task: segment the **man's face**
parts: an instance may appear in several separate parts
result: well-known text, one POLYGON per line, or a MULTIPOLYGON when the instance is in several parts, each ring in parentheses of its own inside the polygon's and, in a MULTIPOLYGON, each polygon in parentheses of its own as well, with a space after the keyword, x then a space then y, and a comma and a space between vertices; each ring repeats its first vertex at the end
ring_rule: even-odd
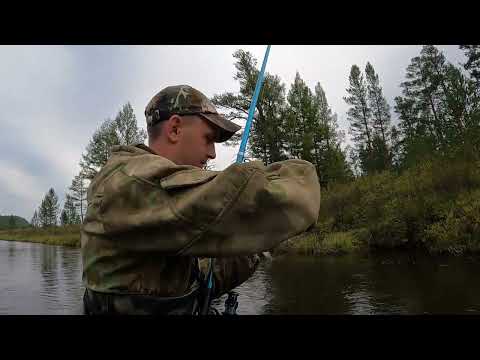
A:
POLYGON ((208 160, 216 158, 215 147, 216 130, 213 124, 210 124, 208 121, 197 115, 181 116, 185 120, 182 125, 182 135, 179 139, 178 146, 178 155, 184 165, 192 165, 201 168, 203 168, 208 160))

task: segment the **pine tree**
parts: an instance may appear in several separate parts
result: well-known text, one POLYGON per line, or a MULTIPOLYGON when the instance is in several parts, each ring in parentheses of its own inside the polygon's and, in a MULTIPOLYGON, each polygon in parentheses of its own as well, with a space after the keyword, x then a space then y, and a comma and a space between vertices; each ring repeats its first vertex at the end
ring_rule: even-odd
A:
POLYGON ((365 69, 368 93, 368 98, 369 106, 371 110, 374 122, 374 129, 380 134, 382 139, 385 144, 389 144, 390 120, 391 120, 390 109, 388 103, 383 95, 383 92, 379 82, 379 78, 371 64, 368 61, 365 69))
POLYGON ((48 206, 46 198, 47 194, 42 200, 40 206, 39 204, 38 213, 39 223, 40 227, 45 227, 49 226, 48 210, 48 206))
POLYGON ((314 162, 314 135, 318 126, 316 115, 316 111, 312 93, 297 71, 294 82, 291 86, 287 96, 288 106, 286 121, 286 147, 290 156, 296 158, 300 158, 310 162, 314 162))
POLYGON ((56 226, 57 222, 59 209, 58 198, 53 188, 50 188, 41 203, 39 210, 39 219, 42 227, 56 226))
POLYGON ((472 78, 479 82, 480 82, 480 45, 460 45, 460 49, 464 50, 465 54, 467 58, 467 62, 463 65, 465 69, 469 72, 472 78))
POLYGON ((337 182, 345 182, 353 176, 346 160, 346 156, 340 145, 343 139, 343 133, 338 130, 337 115, 333 114, 328 102, 324 91, 320 83, 316 83, 313 101, 316 112, 316 126, 314 132, 314 141, 315 163, 321 186, 326 188, 330 183, 337 182))
POLYGON ((465 64, 463 64, 465 70, 469 71, 470 78, 463 81, 466 85, 466 94, 465 98, 467 103, 467 110, 468 114, 465 120, 466 129, 465 134, 465 148, 471 149, 472 153, 480 153, 480 45, 461 45, 460 47, 465 53, 467 60, 465 64))
MULTIPOLYGON (((285 107, 285 88, 278 76, 271 75, 267 72, 264 77, 264 81, 258 98, 250 132, 246 158, 252 158, 259 159, 266 164, 285 159, 283 139, 283 122, 285 107)), ((251 53, 243 50, 237 50, 233 55, 236 60, 235 64, 236 72, 233 78, 239 82, 240 88, 238 95, 230 92, 215 95, 211 100, 215 105, 228 111, 226 117, 231 120, 245 121, 248 116, 249 108, 259 73, 256 60, 251 53)), ((226 142, 226 146, 237 146, 243 133, 239 132, 226 142)))
POLYGON ((82 159, 80 162, 80 166, 86 179, 92 179, 97 174, 99 170, 107 161, 110 155, 112 146, 117 145, 133 145, 139 143, 143 143, 147 136, 145 130, 138 128, 136 118, 132 106, 128 102, 118 113, 114 120, 106 119, 94 133, 89 143, 86 148, 86 153, 82 155, 82 159))
POLYGON ((357 154, 363 158, 362 165, 362 172, 367 173, 373 170, 370 159, 373 153, 373 142, 374 132, 373 123, 371 117, 371 110, 368 103, 368 92, 366 84, 358 66, 352 65, 349 77, 349 86, 346 90, 349 96, 343 98, 350 107, 347 113, 347 118, 350 123, 349 132, 350 130, 357 154))
POLYGON ((373 153, 372 157, 375 164, 373 168, 379 171, 387 169, 391 167, 391 157, 389 145, 390 143, 390 123, 391 119, 390 110, 388 103, 383 95, 383 92, 379 82, 379 77, 371 64, 368 61, 365 69, 368 94, 368 102, 373 119, 374 137, 372 142, 373 148, 373 153))
POLYGON ((30 222, 31 226, 35 227, 36 228, 40 226, 37 210, 35 210, 31 220, 30 222))
POLYGON ((371 150, 372 146, 372 127, 371 118, 370 120, 371 110, 369 106, 368 107, 367 88, 364 79, 357 65, 353 65, 350 72, 349 81, 350 87, 346 90, 349 96, 344 98, 347 104, 351 105, 351 108, 347 111, 348 119, 350 122, 350 129, 353 136, 353 140, 358 143, 365 144, 368 150, 371 150))
POLYGON ((55 192, 53 188, 52 187, 49 191, 50 206, 50 210, 49 214, 50 218, 50 224, 54 226, 57 225, 57 221, 59 213, 59 206, 58 197, 55 192))
POLYGON ((419 56, 413 58, 407 68, 406 81, 401 84, 402 96, 395 98, 396 105, 395 110, 399 115, 399 129, 401 134, 400 147, 402 163, 407 166, 422 157, 432 154, 444 156, 460 148, 464 148, 466 143, 473 144, 473 148, 477 147, 475 138, 479 128, 478 123, 480 104, 475 81, 469 79, 455 66, 447 62, 443 54, 436 47, 428 45, 422 48, 419 56))
POLYGON ((129 102, 124 105, 115 118, 114 123, 114 128, 116 137, 116 141, 118 145, 131 145, 140 143, 144 142, 147 136, 145 130, 138 128, 135 114, 133 108, 129 102))
MULTIPOLYGON (((76 210, 75 209, 76 214, 80 216, 80 222, 84 223, 83 222, 87 204, 86 195, 87 197, 87 188, 84 176, 81 171, 80 174, 76 175, 72 181, 70 188, 71 193, 70 197, 76 210)), ((69 215, 72 213, 70 211, 69 215)))
POLYGON ((113 131, 114 125, 112 119, 106 119, 94 133, 89 143, 86 148, 86 153, 82 155, 82 159, 80 162, 81 171, 87 179, 92 179, 97 174, 99 170, 107 161, 110 155, 111 146, 117 145, 116 141, 116 137, 113 131))
POLYGON ((62 226, 65 226, 70 224, 70 222, 66 211, 64 210, 62 210, 60 217, 60 221, 62 226))
POLYGON ((63 217, 63 211, 65 214, 65 224, 67 225, 80 223, 80 218, 77 212, 77 208, 75 205, 74 199, 73 198, 70 194, 66 194, 66 197, 62 214, 63 217))

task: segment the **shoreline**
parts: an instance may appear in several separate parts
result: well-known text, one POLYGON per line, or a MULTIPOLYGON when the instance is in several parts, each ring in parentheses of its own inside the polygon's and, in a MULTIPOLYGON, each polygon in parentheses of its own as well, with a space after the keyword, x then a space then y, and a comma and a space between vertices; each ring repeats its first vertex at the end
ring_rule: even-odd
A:
MULTIPOLYGON (((400 246, 385 247, 381 246, 372 246, 368 244, 368 240, 364 239, 361 231, 333 232, 327 233, 315 230, 297 236, 282 243, 270 252, 273 256, 291 255, 312 256, 339 256, 356 253, 360 253, 390 251, 395 251, 411 253, 422 253, 428 256, 446 255, 459 257, 463 256, 480 255, 480 253, 474 252, 462 252, 461 254, 453 252, 448 248, 432 251, 428 248, 410 247, 406 245, 400 246)), ((80 228, 77 224, 65 227, 59 227, 44 229, 36 229, 30 228, 6 230, 0 230, 0 240, 38 243, 48 245, 64 246, 76 248, 80 248, 80 228)))
POLYGON ((58 227, 43 229, 26 228, 22 229, 0 230, 0 240, 39 243, 49 245, 55 245, 73 247, 80 247, 80 229, 78 225, 72 225, 64 227, 58 227))

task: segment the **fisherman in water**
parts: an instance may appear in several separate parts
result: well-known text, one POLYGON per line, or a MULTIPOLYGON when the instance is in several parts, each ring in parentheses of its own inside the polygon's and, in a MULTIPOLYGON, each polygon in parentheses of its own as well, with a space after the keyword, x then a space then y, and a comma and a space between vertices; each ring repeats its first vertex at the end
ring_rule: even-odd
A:
POLYGON ((253 274, 259 262, 258 255, 305 231, 317 222, 320 204, 320 187, 315 169, 311 163, 297 159, 282 161, 266 166, 258 161, 231 165, 222 171, 204 170, 206 162, 216 157, 215 144, 228 140, 240 127, 219 114, 205 95, 190 86, 180 85, 166 87, 153 97, 145 109, 149 145, 115 146, 108 161, 91 183, 87 193, 88 208, 81 232, 85 313, 93 314, 197 314, 204 300, 201 289, 205 281, 208 258, 214 258, 213 279, 213 298, 217 298, 241 284, 253 274))

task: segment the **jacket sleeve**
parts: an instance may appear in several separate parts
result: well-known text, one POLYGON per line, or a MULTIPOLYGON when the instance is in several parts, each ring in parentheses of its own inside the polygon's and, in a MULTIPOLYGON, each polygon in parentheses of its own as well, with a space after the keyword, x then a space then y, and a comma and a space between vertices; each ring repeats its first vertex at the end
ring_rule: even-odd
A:
MULTIPOLYGON (((247 255, 264 252, 273 248, 283 241, 302 233, 317 222, 320 205, 320 187, 315 168, 311 163, 301 160, 288 160, 265 167, 259 161, 236 166, 243 167, 244 173, 243 184, 237 184, 237 190, 231 198, 226 202, 218 215, 205 229, 201 235, 191 241, 180 253, 187 255, 202 256, 224 256, 247 255)), ((221 190, 211 190, 218 191, 220 196, 221 190)))
POLYGON ((234 164, 220 172, 189 168, 172 171, 171 175, 159 177, 148 163, 137 162, 117 168, 106 176, 90 195, 86 220, 82 230, 92 236, 98 235, 120 250, 179 256, 218 257, 243 256, 261 253, 276 247, 279 243, 305 231, 317 221, 320 207, 320 187, 315 168, 311 163, 301 160, 287 160, 266 166, 256 161, 243 164, 234 164), (139 169, 151 172, 144 176, 139 169))

